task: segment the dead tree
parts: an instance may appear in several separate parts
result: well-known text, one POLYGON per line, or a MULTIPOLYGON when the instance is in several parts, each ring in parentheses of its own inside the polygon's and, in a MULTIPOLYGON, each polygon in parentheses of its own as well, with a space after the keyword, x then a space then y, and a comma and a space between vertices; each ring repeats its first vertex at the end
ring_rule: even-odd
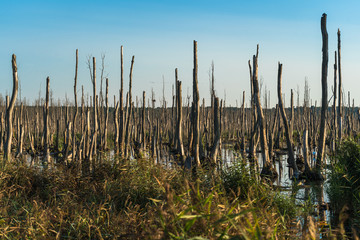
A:
POLYGON ((177 137, 176 141, 177 145, 177 152, 179 153, 182 163, 184 163, 185 159, 185 155, 184 150, 182 136, 182 86, 181 81, 177 80, 177 69, 175 69, 175 76, 177 84, 176 89, 176 97, 177 115, 176 120, 177 118, 176 125, 176 132, 175 136, 177 137))
POLYGON ((338 92, 339 90, 338 99, 338 113, 337 117, 338 121, 338 138, 340 142, 342 138, 342 97, 342 84, 341 65, 341 34, 339 28, 337 34, 338 39, 337 43, 338 51, 338 71, 339 87, 338 92))
POLYGON ((198 69, 197 48, 197 41, 194 40, 194 52, 193 50, 194 55, 193 82, 193 102, 194 106, 193 111, 193 151, 193 156, 197 167, 200 167, 199 147, 200 135, 200 130, 199 126, 200 122, 199 115, 200 107, 199 102, 199 98, 198 77, 198 69))
POLYGON ((316 169, 319 174, 322 167, 322 163, 324 158, 325 152, 326 125, 326 116, 328 104, 327 93, 328 90, 327 87, 328 61, 328 35, 326 27, 326 19, 327 15, 324 12, 321 19, 321 27, 323 47, 322 50, 322 74, 321 78, 322 88, 322 104, 321 111, 320 128, 320 132, 318 146, 318 152, 316 164, 316 169))
POLYGON ((142 116, 142 120, 141 137, 142 137, 141 142, 143 151, 147 150, 146 149, 146 141, 145 124, 145 115, 146 99, 146 94, 144 90, 143 92, 143 99, 142 116))
POLYGON ((335 149, 335 145, 337 133, 337 114, 336 107, 337 89, 337 53, 335 50, 335 55, 334 72, 334 80, 333 97, 333 123, 332 146, 332 150, 334 153, 335 149))
POLYGON ((106 150, 107 148, 107 140, 108 124, 109 112, 108 95, 108 86, 109 86, 108 82, 108 78, 106 78, 106 94, 105 103, 106 107, 105 116, 104 133, 103 140, 103 146, 104 144, 103 149, 106 150))
POLYGON ((92 144, 91 144, 93 147, 91 153, 90 151, 90 156, 93 152, 95 156, 96 155, 97 141, 98 123, 97 108, 97 104, 96 97, 97 99, 96 90, 96 59, 97 58, 93 57, 93 71, 92 75, 93 77, 92 81, 93 87, 93 129, 92 140, 92 144))
MULTIPOLYGON (((119 131, 119 117, 118 119, 119 111, 119 102, 117 102, 114 110, 114 119, 115 131, 114 140, 115 154, 118 154, 119 152, 119 147, 118 143, 119 135, 118 137, 119 131)), ((114 102, 115 100, 115 95, 114 97, 114 102)))
POLYGON ((126 120, 126 125, 125 132, 126 130, 125 141, 125 157, 129 156, 128 155, 129 145, 130 131, 129 127, 130 125, 130 121, 132 113, 132 91, 131 93, 132 87, 132 76, 134 60, 134 56, 132 56, 131 67, 130 66, 129 81, 129 87, 128 96, 129 100, 128 101, 129 105, 126 120))
POLYGON ((123 156, 124 152, 124 115, 123 90, 123 65, 123 46, 121 46, 120 54, 121 56, 121 77, 120 81, 121 85, 120 90, 120 105, 119 112, 120 116, 119 125, 119 141, 118 139, 119 144, 119 148, 121 156, 123 156))
POLYGON ((73 128, 72 137, 73 135, 72 142, 72 159, 73 163, 75 161, 76 149, 76 123, 78 111, 77 102, 77 82, 78 64, 78 49, 76 49, 76 60, 75 69, 74 86, 74 95, 75 107, 75 111, 73 119, 73 128))
POLYGON ((214 110, 213 114, 214 120, 214 131, 215 135, 214 138, 214 142, 211 149, 210 159, 210 163, 214 166, 216 166, 217 162, 217 157, 220 145, 220 132, 219 113, 219 101, 218 97, 213 96, 214 98, 214 110))
POLYGON ((46 82, 46 98, 44 110, 44 161, 48 163, 48 164, 52 164, 51 163, 49 148, 49 103, 50 81, 49 77, 47 77, 46 82))
POLYGON ((263 168, 261 174, 263 176, 269 177, 270 179, 274 179, 277 175, 276 170, 272 167, 272 163, 269 157, 267 138, 266 136, 265 121, 263 112, 260 99, 260 95, 258 77, 258 47, 260 46, 257 46, 257 54, 253 56, 253 72, 252 77, 253 75, 254 98, 258 117, 258 121, 260 136, 261 151, 263 160, 263 168))
POLYGON ((11 161, 11 147, 13 132, 13 125, 12 121, 13 117, 13 112, 16 100, 18 89, 18 77, 17 68, 16 57, 14 53, 12 56, 12 62, 13 82, 13 89, 11 99, 6 109, 6 117, 5 115, 6 121, 6 136, 4 154, 4 159, 3 166, 7 163, 11 161))
POLYGON ((282 94, 281 88, 282 72, 282 64, 278 63, 278 84, 277 88, 278 92, 278 102, 283 121, 283 124, 285 128, 285 132, 287 145, 288 151, 288 161, 294 172, 293 171, 293 176, 296 180, 299 176, 299 172, 295 161, 295 157, 293 149, 292 140, 290 136, 289 129, 289 124, 286 116, 285 109, 283 105, 282 94))

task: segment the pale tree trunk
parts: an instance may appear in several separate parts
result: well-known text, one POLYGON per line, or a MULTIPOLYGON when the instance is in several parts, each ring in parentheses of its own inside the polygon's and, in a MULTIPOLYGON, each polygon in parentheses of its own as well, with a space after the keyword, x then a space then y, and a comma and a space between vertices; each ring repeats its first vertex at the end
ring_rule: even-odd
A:
POLYGON ((126 120, 126 124, 125 147, 125 157, 128 157, 129 147, 130 147, 129 145, 130 129, 129 129, 131 117, 132 111, 132 91, 131 93, 132 87, 132 76, 134 61, 134 55, 132 58, 130 70, 129 79, 129 92, 128 96, 129 100, 128 101, 129 105, 126 120))
POLYGON ((200 125, 199 116, 200 107, 199 104, 199 99, 198 78, 198 69, 197 48, 197 41, 194 41, 194 52, 193 50, 194 55, 194 59, 193 78, 193 101, 194 105, 193 118, 193 156, 197 167, 200 167, 199 146, 200 136, 200 132, 199 123, 200 125))
MULTIPOLYGON (((265 121, 263 112, 260 99, 260 95, 258 77, 258 50, 257 50, 257 54, 253 56, 253 76, 254 98, 257 111, 259 126, 260 136, 260 140, 263 162, 263 168, 261 174, 261 175, 270 177, 270 179, 272 179, 277 176, 276 172, 273 168, 269 156, 267 138, 266 136, 265 121)), ((257 48, 258 49, 259 45, 257 48)))
POLYGON ((108 149, 107 148, 107 136, 108 128, 107 130, 108 126, 109 111, 108 96, 108 78, 106 78, 106 97, 105 101, 106 107, 105 118, 104 135, 103 140, 104 146, 104 150, 108 149))
MULTIPOLYGON (((176 139, 177 147, 177 151, 180 155, 180 158, 183 164, 184 164, 185 159, 185 155, 184 150, 182 136, 182 91, 182 85, 181 81, 177 80, 176 95, 177 116, 176 129, 176 133, 177 141, 176 139)), ((177 70, 176 68, 176 72, 177 74, 177 70)))
MULTIPOLYGON (((115 154, 117 155, 119 152, 119 147, 118 143, 119 135, 118 137, 119 133, 119 121, 118 117, 119 113, 119 102, 117 102, 115 107, 114 114, 115 133, 114 140, 115 154)), ((114 102, 116 97, 114 95, 114 102)))
POLYGON ((11 161, 11 147, 13 132, 13 125, 12 121, 13 115, 13 110, 15 105, 18 89, 18 77, 17 68, 16 57, 14 53, 12 56, 12 62, 13 82, 13 89, 11 99, 7 107, 6 114, 6 128, 7 126, 6 133, 6 139, 5 144, 4 159, 3 166, 7 163, 11 161))
POLYGON ((121 156, 125 155, 124 154, 124 115, 123 90, 123 65, 123 46, 121 46, 121 53, 120 51, 121 59, 121 78, 120 97, 120 105, 119 112, 120 116, 119 127, 119 148, 121 156))

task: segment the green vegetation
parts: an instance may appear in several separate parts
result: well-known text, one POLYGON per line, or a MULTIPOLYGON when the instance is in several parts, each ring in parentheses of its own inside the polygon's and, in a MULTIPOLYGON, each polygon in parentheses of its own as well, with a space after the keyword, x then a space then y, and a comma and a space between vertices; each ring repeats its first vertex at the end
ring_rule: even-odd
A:
POLYGON ((360 150, 360 145, 356 140, 349 138, 342 142, 337 150, 335 155, 332 159, 332 170, 329 177, 330 187, 329 185, 328 193, 331 201, 332 207, 335 211, 334 218, 335 223, 339 223, 343 227, 348 227, 347 231, 351 231, 351 228, 359 229, 360 223, 360 150))
POLYGON ((196 178, 189 172, 178 169, 167 169, 143 159, 124 164, 116 165, 106 161, 97 165, 95 173, 89 176, 81 176, 78 170, 59 166, 52 169, 44 170, 21 165, 9 164, 0 174, 0 186, 2 190, 0 196, 1 211, 0 224, 0 235, 2 239, 116 239, 120 238, 187 239, 198 237, 213 239, 273 239, 294 236, 300 231, 299 226, 293 224, 299 209, 290 198, 281 194, 265 183, 253 179, 244 165, 236 164, 216 176, 204 170, 198 172, 196 178))

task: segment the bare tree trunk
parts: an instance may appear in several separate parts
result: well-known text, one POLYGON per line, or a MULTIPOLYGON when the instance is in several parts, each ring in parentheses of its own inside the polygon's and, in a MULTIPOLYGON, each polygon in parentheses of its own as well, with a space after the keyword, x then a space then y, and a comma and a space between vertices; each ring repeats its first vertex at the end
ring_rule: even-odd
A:
POLYGON ((243 95, 242 112, 241 121, 242 137, 242 154, 244 158, 246 152, 245 135, 245 115, 246 117, 245 108, 245 91, 243 91, 243 95))
POLYGON ((124 109, 123 104, 124 106, 123 99, 123 59, 123 46, 121 46, 121 54, 120 52, 121 58, 121 79, 120 98, 120 111, 119 109, 120 114, 119 131, 119 147, 121 156, 125 155, 124 154, 124 114, 124 109))
POLYGON ((199 123, 200 125, 199 116, 200 107, 199 104, 199 99, 198 78, 198 69, 197 48, 197 41, 194 41, 194 58, 193 79, 193 101, 194 105, 193 126, 193 135, 194 139, 193 144, 193 156, 196 163, 197 167, 200 167, 199 146, 200 136, 200 132, 199 123))
POLYGON ((3 151, 4 146, 5 130, 5 123, 4 116, 3 112, 1 112, 0 117, 1 130, 0 135, 0 151, 3 151))
POLYGON ((141 142, 143 151, 147 150, 146 149, 146 141, 145 124, 145 115, 146 99, 146 94, 144 90, 143 92, 143 101, 142 118, 142 122, 141 135, 142 139, 141 142))
POLYGON ((294 108, 293 93, 293 89, 291 89, 291 96, 290 103, 291 107, 290 126, 290 134, 291 138, 293 138, 294 124, 294 108))
POLYGON ((105 106, 106 104, 105 118, 104 135, 103 139, 104 149, 105 151, 107 148, 107 140, 108 124, 109 112, 108 95, 108 86, 109 86, 108 82, 108 78, 106 78, 106 93, 105 106))
POLYGON ((282 116, 283 122, 285 128, 285 132, 288 150, 288 161, 290 165, 293 169, 294 173, 293 172, 293 176, 296 180, 299 176, 299 172, 295 161, 295 157, 292 144, 292 140, 290 136, 289 130, 289 126, 282 100, 281 82, 282 74, 282 64, 279 63, 278 68, 278 102, 280 111, 282 116))
POLYGON ((321 79, 322 87, 322 103, 321 112, 320 129, 320 133, 318 147, 318 152, 316 164, 316 169, 319 174, 322 168, 322 163, 324 158, 325 152, 326 125, 326 116, 328 104, 327 93, 328 90, 327 87, 328 61, 328 36, 326 28, 326 19, 327 15, 325 14, 324 13, 321 19, 321 28, 323 44, 322 53, 322 75, 321 79))
POLYGON ((342 98, 342 84, 341 65, 341 34, 339 28, 337 33, 338 39, 338 73, 339 83, 339 87, 338 92, 339 90, 338 103, 338 117, 337 115, 338 123, 338 137, 340 142, 342 138, 342 98))
POLYGON ((214 142, 211 149, 210 160, 212 165, 215 166, 216 166, 217 162, 217 157, 219 149, 220 141, 220 132, 219 113, 219 98, 214 96, 214 131, 215 135, 214 138, 214 142))
MULTIPOLYGON (((119 131, 119 121, 118 117, 119 113, 119 102, 117 102, 115 107, 114 114, 115 133, 114 140, 115 154, 117 155, 119 152, 119 147, 118 143, 119 135, 118 137, 119 131)), ((114 102, 116 97, 114 95, 114 102)))
POLYGON ((132 86, 132 76, 134 60, 134 55, 132 58, 130 70, 129 79, 129 106, 126 120, 126 124, 125 147, 125 156, 128 157, 129 139, 130 130, 129 127, 131 117, 132 109, 132 92, 131 94, 132 86))
MULTIPOLYGON (((176 133, 177 141, 176 139, 177 145, 177 151, 180 155, 180 158, 183 164, 184 164, 185 159, 185 155, 184 150, 182 136, 182 85, 181 81, 177 80, 176 95, 177 117, 176 128, 176 133)), ((177 68, 175 71, 176 75, 176 80, 177 78, 177 68)))
POLYGON ((14 53, 12 56, 12 62, 13 82, 13 89, 12 96, 6 111, 6 127, 7 125, 6 133, 6 137, 4 155, 4 161, 2 165, 5 166, 5 164, 11 161, 11 147, 13 131, 12 116, 13 118, 13 111, 17 95, 18 89, 18 75, 17 70, 16 57, 14 53))
POLYGON ((305 166, 305 171, 306 173, 310 173, 311 171, 309 162, 309 158, 308 143, 308 130, 305 129, 303 133, 303 154, 305 166))
POLYGON ((96 60, 94 56, 93 58, 93 77, 92 81, 93 85, 93 134, 92 139, 93 151, 90 152, 90 154, 94 153, 95 156, 96 154, 97 150, 97 139, 98 125, 97 108, 97 104, 96 97, 97 99, 96 92, 96 60))
POLYGON ((76 62, 75 69, 74 86, 74 95, 75 107, 75 111, 73 121, 73 131, 72 136, 73 134, 72 143, 72 159, 73 163, 75 161, 76 147, 76 123, 78 111, 77 102, 77 82, 78 64, 78 49, 76 49, 76 62))
MULTIPOLYGON (((257 49, 257 54, 253 56, 253 76, 254 98, 257 110, 260 134, 260 140, 263 162, 263 168, 261 173, 263 176, 267 176, 271 179, 273 179, 277 176, 276 172, 273 168, 269 157, 268 146, 265 128, 265 121, 263 112, 260 99, 259 85, 258 78, 258 51, 257 49)), ((257 46, 258 50, 259 46, 257 46)))
POLYGON ((337 89, 337 53, 335 50, 335 55, 334 72, 334 81, 333 98, 333 122, 332 147, 332 152, 335 152, 336 146, 337 128, 337 114, 336 107, 337 89))
POLYGON ((46 98, 44 116, 44 162, 45 160, 48 164, 52 164, 51 159, 50 161, 49 142, 49 122, 48 124, 49 116, 49 100, 50 84, 49 86, 50 81, 49 77, 47 77, 46 82, 46 98))

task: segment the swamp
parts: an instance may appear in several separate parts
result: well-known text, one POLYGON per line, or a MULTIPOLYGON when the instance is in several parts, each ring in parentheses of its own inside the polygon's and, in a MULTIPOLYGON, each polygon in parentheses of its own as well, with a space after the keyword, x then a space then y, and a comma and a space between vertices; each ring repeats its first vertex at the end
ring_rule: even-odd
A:
POLYGON ((304 85, 304 101, 300 103, 300 91, 292 90, 287 100, 282 90, 283 74, 283 63, 277 63, 275 105, 270 105, 270 91, 263 88, 259 73, 262 47, 255 44, 252 57, 248 63, 250 93, 238 88, 242 102, 234 108, 218 95, 215 85, 215 63, 210 64, 209 81, 210 102, 199 94, 198 62, 202 62, 197 52, 202 42, 193 41, 192 58, 192 91, 184 95, 183 82, 178 79, 181 73, 178 68, 173 69, 172 92, 170 102, 164 96, 159 100, 154 96, 162 91, 143 92, 141 96, 133 96, 133 72, 138 61, 133 55, 126 70, 123 53, 126 45, 120 47, 120 88, 117 95, 109 96, 109 88, 115 88, 104 72, 104 56, 99 60, 89 56, 86 63, 79 61, 80 50, 74 50, 74 64, 73 73, 73 85, 68 87, 73 94, 65 104, 52 98, 51 77, 45 77, 39 97, 33 104, 19 99, 19 88, 22 65, 14 53, 8 60, 12 75, 12 89, 0 103, 0 239, 285 239, 357 239, 360 232, 360 112, 349 92, 345 94, 342 84, 341 31, 337 32, 335 52, 329 53, 327 16, 324 12, 320 19, 321 51, 321 102, 312 101, 307 80, 304 85), (91 94, 86 93, 83 86, 78 86, 78 67, 85 64, 90 75, 91 94), (332 80, 327 76, 330 71, 334 73, 332 80))

